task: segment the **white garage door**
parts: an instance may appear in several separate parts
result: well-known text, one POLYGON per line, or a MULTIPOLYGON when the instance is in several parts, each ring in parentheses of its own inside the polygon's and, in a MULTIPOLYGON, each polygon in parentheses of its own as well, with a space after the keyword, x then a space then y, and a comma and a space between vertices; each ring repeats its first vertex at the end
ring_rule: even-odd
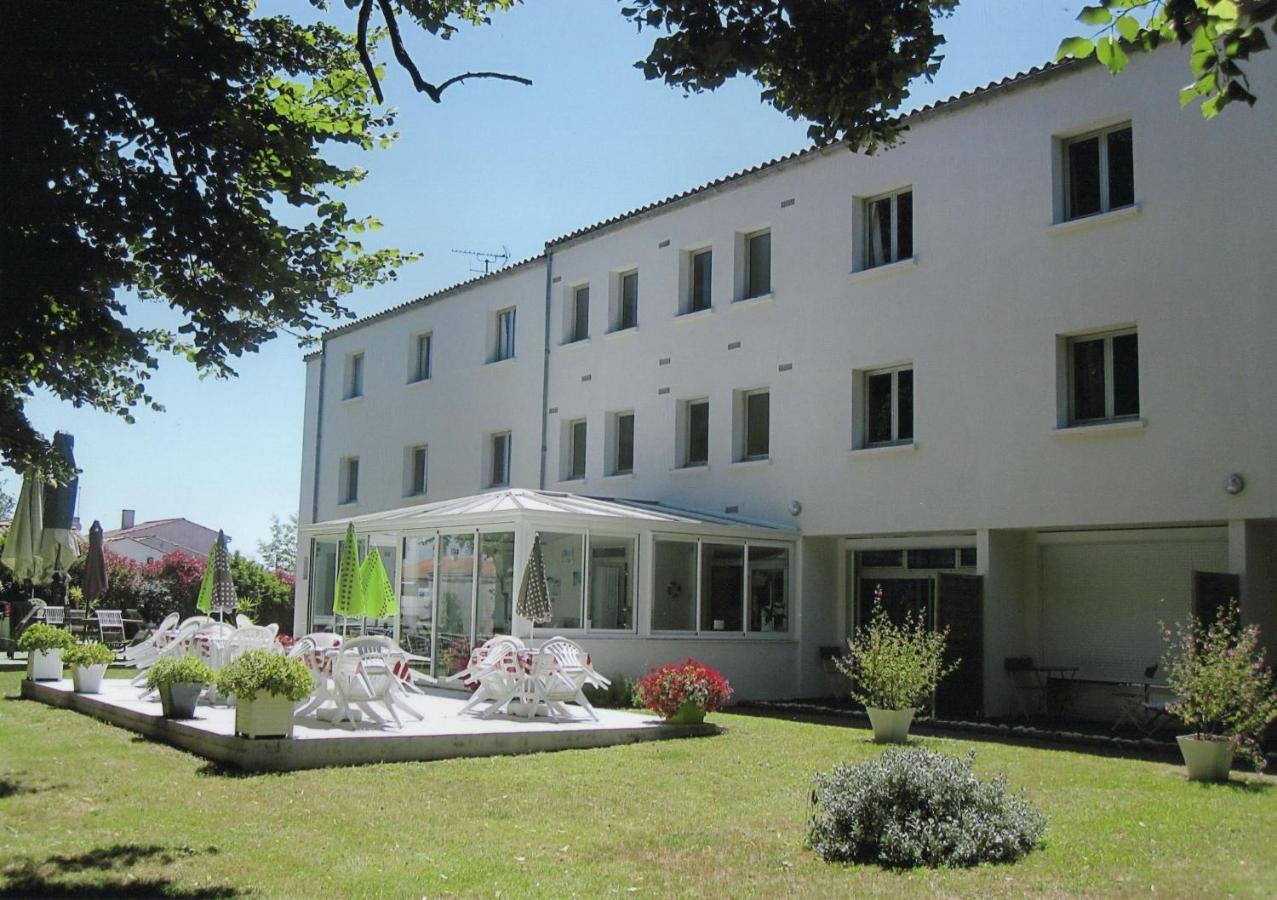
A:
POLYGON ((1225 528, 1040 535, 1041 591, 1043 614, 1040 643, 1043 664, 1079 666, 1078 678, 1142 680, 1143 669, 1159 661, 1164 650, 1158 622, 1169 624, 1188 620, 1193 570, 1227 572, 1228 546, 1225 528))

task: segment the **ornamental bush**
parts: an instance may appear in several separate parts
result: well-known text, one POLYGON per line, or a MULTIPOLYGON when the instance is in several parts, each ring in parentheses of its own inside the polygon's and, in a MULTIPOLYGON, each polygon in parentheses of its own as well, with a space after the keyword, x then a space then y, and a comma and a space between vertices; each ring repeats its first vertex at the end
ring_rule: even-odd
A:
POLYGON ((644 707, 667 718, 673 717, 684 703, 690 701, 707 713, 717 711, 731 698, 732 690, 727 680, 716 670, 689 657, 681 663, 668 664, 651 671, 638 682, 635 688, 635 696, 644 707))
POLYGON ((210 684, 216 679, 216 673, 198 657, 190 654, 181 657, 163 657, 147 670, 146 685, 152 690, 162 685, 185 684, 210 684))
POLYGON ((1237 605, 1231 602, 1209 628, 1194 617, 1187 626, 1176 625, 1176 632, 1163 628, 1168 650, 1163 662, 1168 671, 1168 684, 1175 700, 1166 708, 1202 738, 1234 739, 1242 754, 1250 759, 1257 769, 1264 769, 1266 761, 1260 747, 1260 739, 1268 724, 1277 720, 1277 685, 1272 671, 1266 668, 1259 628, 1254 625, 1240 628, 1237 605))
POLYGON ((890 749, 874 760, 856 765, 842 765, 816 776, 807 844, 827 861, 874 863, 894 868, 925 867, 969 867, 984 862, 1012 862, 1042 844, 1046 819, 1021 796, 1009 794, 1002 775, 989 782, 981 782, 973 772, 974 751, 965 760, 924 749, 890 749))
POLYGON ((27 652, 47 652, 53 650, 66 650, 74 645, 75 641, 69 632, 64 629, 38 622, 28 626, 22 633, 17 642, 18 649, 27 652))
POLYGON ((916 617, 907 617, 901 625, 892 621, 881 604, 875 606, 871 620, 859 628, 846 656, 834 660, 838 669, 851 680, 851 696, 870 709, 901 710, 923 706, 928 702, 940 681, 955 670, 960 659, 945 667, 942 656, 949 629, 939 632, 928 629, 921 613, 916 617))
POLYGON ((300 659, 286 657, 260 649, 247 651, 219 673, 216 682, 218 691, 223 694, 233 694, 238 700, 253 701, 259 693, 276 695, 294 702, 306 699, 314 691, 315 683, 313 676, 300 659))
POLYGON ((85 642, 73 645, 64 651, 62 658, 64 665, 82 668, 97 665, 108 665, 115 660, 115 653, 104 644, 97 642, 85 642))

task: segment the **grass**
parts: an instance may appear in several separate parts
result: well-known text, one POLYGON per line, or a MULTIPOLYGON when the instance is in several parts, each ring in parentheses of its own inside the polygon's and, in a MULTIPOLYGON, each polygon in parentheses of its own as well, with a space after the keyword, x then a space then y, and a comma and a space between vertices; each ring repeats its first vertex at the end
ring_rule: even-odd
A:
POLYGON ((17 699, 19 673, 1 673, 0 683, 0 895, 21 896, 403 896, 861 896, 1048 895, 1277 896, 1277 778, 1236 773, 1228 786, 1187 783, 1178 765, 936 737, 915 742, 956 755, 976 748, 980 774, 1003 773, 1049 815, 1047 846, 1016 865, 896 873, 870 866, 827 865, 803 847, 812 774, 840 762, 878 754, 865 729, 716 713, 727 732, 717 737, 528 756, 385 765, 258 776, 229 775, 195 757, 75 713, 17 699))

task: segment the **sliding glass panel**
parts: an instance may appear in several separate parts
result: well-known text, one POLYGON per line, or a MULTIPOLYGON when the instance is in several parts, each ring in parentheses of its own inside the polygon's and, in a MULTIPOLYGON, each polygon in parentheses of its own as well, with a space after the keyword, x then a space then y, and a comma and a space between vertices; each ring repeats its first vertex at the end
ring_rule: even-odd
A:
POLYGON ((314 553, 310 584, 310 631, 331 630, 333 623, 333 611, 335 588, 335 578, 339 545, 337 541, 316 540, 314 544, 314 553))
POLYGON ((474 644, 480 645, 496 634, 510 634, 512 621, 514 589, 514 532, 498 532, 480 535, 480 564, 474 644))
MULTIPOLYGON (((398 579, 395 542, 393 536, 378 536, 373 539, 370 547, 366 552, 379 552, 388 581, 392 588, 396 584, 398 579)), ((363 633, 393 637, 395 621, 394 617, 378 618, 367 617, 362 621, 363 633)))
POLYGON ((472 532, 440 535, 441 553, 438 576, 439 606, 435 639, 436 674, 441 677, 453 674, 465 666, 468 661, 471 648, 470 633, 473 603, 475 551, 475 538, 472 532))
POLYGON ((551 606, 552 619, 550 629, 577 629, 583 627, 584 593, 583 575, 584 563, 584 535, 548 533, 543 532, 540 536, 545 566, 546 584, 551 606))
POLYGON ((614 538, 592 535, 590 539, 589 594, 589 613, 587 627, 596 630, 634 630, 633 606, 633 583, 636 540, 632 538, 614 538))
POLYGON ((789 628, 789 549, 780 547, 752 546, 748 550, 749 564, 749 589, 750 617, 749 630, 753 632, 787 632, 789 628))
POLYGON ((692 542, 665 541, 657 539, 655 543, 652 627, 653 631, 695 631, 697 545, 692 542))
POLYGON ((430 536, 406 536, 403 541, 403 568, 400 595, 400 644, 412 654, 426 658, 424 662, 414 663, 415 667, 428 674, 431 668, 432 648, 436 537, 430 536))
POLYGON ((701 631, 740 632, 744 630, 743 621, 744 546, 703 543, 701 565, 701 631))

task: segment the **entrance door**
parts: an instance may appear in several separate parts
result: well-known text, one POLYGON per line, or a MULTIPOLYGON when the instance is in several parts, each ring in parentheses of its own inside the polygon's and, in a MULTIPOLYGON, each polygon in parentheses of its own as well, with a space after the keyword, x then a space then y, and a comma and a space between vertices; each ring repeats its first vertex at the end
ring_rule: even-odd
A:
POLYGON ((961 660, 958 668, 940 683, 936 695, 936 715, 943 718, 974 719, 981 714, 983 703, 983 647, 982 576, 940 573, 935 627, 942 630, 947 627, 949 632, 945 650, 945 665, 956 659, 961 660))

